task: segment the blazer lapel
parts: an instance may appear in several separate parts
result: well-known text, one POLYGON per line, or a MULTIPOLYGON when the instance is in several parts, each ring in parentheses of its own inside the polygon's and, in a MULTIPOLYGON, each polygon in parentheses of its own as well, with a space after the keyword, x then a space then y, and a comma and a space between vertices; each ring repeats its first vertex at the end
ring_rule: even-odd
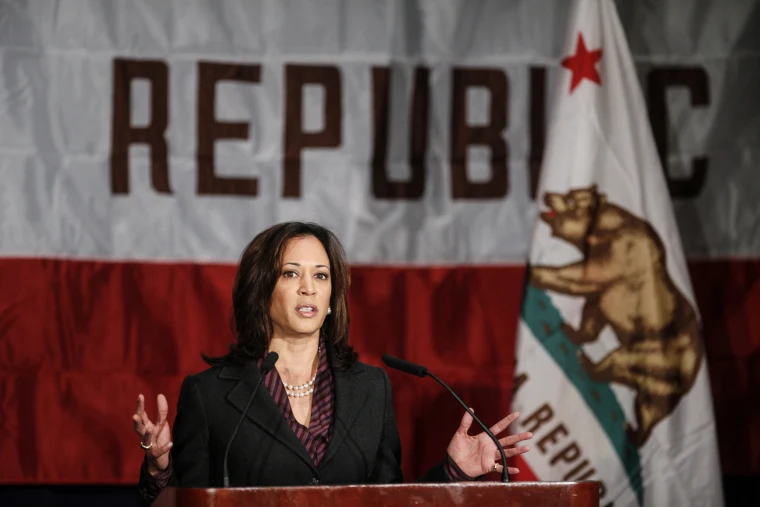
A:
POLYGON ((326 453, 320 464, 320 468, 326 465, 349 434, 354 424, 356 419, 367 399, 369 392, 368 386, 362 381, 364 376, 364 367, 358 363, 350 370, 344 372, 334 371, 335 393, 334 421, 333 434, 329 442, 326 453))
MULTIPOLYGON (((283 414, 275 403, 266 387, 262 381, 254 400, 248 410, 246 417, 256 424, 302 459, 312 470, 316 471, 315 464, 302 443, 290 428, 283 414)), ((260 377, 257 365, 253 362, 244 367, 232 366, 225 367, 220 374, 220 378, 238 380, 237 384, 226 395, 226 400, 242 413, 246 406, 260 377)))

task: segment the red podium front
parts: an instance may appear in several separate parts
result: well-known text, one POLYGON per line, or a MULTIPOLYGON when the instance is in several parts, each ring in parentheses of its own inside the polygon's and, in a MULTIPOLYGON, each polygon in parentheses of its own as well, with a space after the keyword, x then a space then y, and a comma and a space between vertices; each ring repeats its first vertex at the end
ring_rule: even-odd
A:
POLYGON ((581 482, 526 482, 506 483, 425 484, 375 485, 235 488, 218 489, 166 488, 152 506, 159 507, 292 507, 315 506, 354 507, 394 507, 421 506, 438 507, 493 506, 516 507, 599 507, 599 482, 585 481, 581 482))

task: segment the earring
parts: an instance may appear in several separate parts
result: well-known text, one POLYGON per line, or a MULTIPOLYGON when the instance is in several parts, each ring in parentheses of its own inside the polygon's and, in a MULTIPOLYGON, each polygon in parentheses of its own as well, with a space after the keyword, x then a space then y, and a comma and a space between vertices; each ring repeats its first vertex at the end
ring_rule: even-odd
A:
POLYGON ((328 315, 331 314, 331 307, 328 307, 327 313, 328 315))

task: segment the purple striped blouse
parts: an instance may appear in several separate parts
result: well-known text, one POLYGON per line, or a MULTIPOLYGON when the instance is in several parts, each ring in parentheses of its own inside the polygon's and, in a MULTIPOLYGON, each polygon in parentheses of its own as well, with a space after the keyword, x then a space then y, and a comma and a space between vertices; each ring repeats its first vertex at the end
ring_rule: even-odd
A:
POLYGON ((274 401, 280 409, 287 421, 289 426, 301 441, 317 467, 318 467, 326 451, 333 430, 334 396, 333 376, 328 362, 324 340, 321 339, 317 373, 314 385, 310 422, 308 428, 299 423, 293 414, 285 388, 277 370, 273 368, 264 378, 264 382, 274 401))

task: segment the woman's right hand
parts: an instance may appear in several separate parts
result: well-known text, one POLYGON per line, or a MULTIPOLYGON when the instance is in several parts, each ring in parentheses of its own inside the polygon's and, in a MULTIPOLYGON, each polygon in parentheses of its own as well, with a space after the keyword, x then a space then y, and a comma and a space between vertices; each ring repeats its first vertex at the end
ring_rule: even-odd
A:
POLYGON ((157 409, 158 419, 155 424, 149 419, 145 411, 144 398, 141 393, 137 400, 136 409, 132 418, 135 432, 139 435, 146 454, 148 470, 153 476, 167 469, 169 465, 169 452, 172 446, 170 429, 167 421, 168 405, 166 398, 161 393, 157 397, 157 409))

